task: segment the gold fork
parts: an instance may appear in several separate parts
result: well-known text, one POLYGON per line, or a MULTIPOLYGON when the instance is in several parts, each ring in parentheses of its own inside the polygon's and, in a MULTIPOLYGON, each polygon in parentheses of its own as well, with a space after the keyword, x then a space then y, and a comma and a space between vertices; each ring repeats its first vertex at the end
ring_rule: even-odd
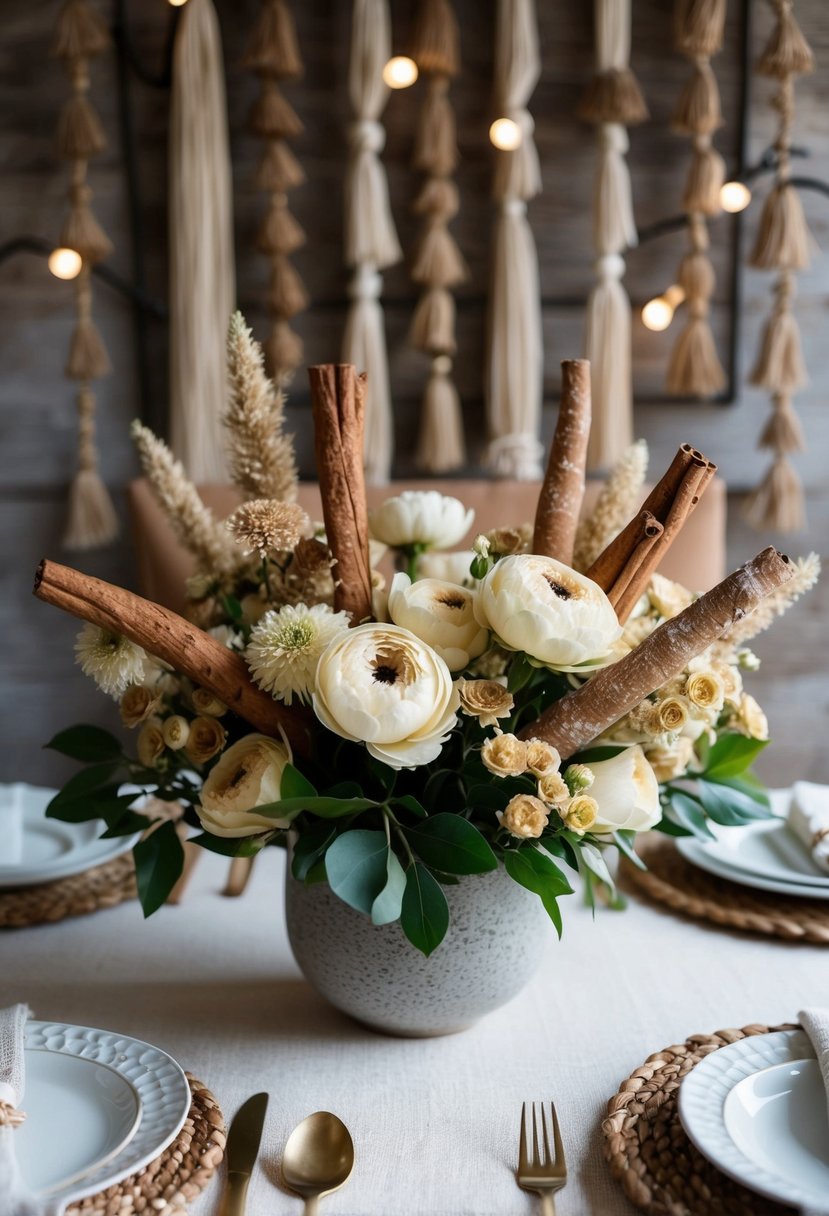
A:
POLYGON ((528 1153, 527 1112, 527 1103, 522 1104, 521 1124, 517 1181, 521 1188, 537 1192, 541 1199, 543 1216, 555 1216, 554 1194, 566 1185, 567 1174, 564 1150, 554 1103, 550 1102, 549 1106, 551 1110, 554 1153, 551 1157, 546 1115, 544 1104, 539 1104, 540 1119, 536 1109, 536 1103, 532 1103, 532 1153, 528 1153), (543 1151, 539 1149, 539 1124, 543 1151))

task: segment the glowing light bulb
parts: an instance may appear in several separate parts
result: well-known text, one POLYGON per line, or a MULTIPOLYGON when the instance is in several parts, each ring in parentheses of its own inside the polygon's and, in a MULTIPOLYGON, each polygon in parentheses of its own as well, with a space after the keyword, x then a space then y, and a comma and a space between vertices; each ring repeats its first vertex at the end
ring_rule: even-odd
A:
POLYGON ((64 247, 60 247, 53 250, 48 257, 48 268, 53 275, 62 280, 72 280, 79 274, 82 266, 82 258, 76 250, 64 247))
POLYGON ((489 137, 492 144, 500 150, 509 151, 517 149, 522 144, 522 132, 520 127, 514 120, 507 118, 499 118, 492 123, 489 130, 489 137))
POLYGON ((662 295, 649 301, 643 306, 641 314, 643 324, 651 331, 660 332, 666 330, 671 323, 674 313, 674 309, 670 302, 662 295))
POLYGON ((409 87, 415 83, 418 78, 418 68, 414 60, 406 56, 394 56, 385 65, 382 73, 383 81, 391 89, 401 89, 409 87))
POLYGON ((719 197, 720 204, 723 210, 730 213, 738 213, 745 209, 750 203, 752 196, 751 191, 747 185, 740 181, 733 180, 725 182, 720 190, 719 197))
POLYGON ((181 7, 188 2, 186 0, 167 0, 171 7, 181 7))

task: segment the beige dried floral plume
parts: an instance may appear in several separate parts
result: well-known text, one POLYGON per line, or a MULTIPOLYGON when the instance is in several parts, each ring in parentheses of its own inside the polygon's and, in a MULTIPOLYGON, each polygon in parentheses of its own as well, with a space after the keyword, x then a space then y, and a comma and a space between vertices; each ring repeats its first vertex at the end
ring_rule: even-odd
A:
POLYGON ((821 562, 818 555, 813 552, 806 556, 798 558, 793 564, 793 574, 790 580, 764 599, 754 611, 733 625, 724 640, 736 646, 748 642, 770 627, 776 618, 784 614, 801 596, 815 585, 821 573, 821 562))
POLYGON ((648 465, 648 448, 646 442, 642 438, 627 448, 605 482, 595 506, 592 511, 579 525, 576 536, 573 567, 582 572, 588 569, 611 540, 618 534, 633 515, 639 503, 648 465))
POLYGON ((257 552, 263 559, 270 554, 280 553, 292 550, 309 526, 309 520, 303 509, 296 504, 267 499, 256 499, 240 505, 228 518, 226 524, 238 544, 244 547, 246 553, 257 552))

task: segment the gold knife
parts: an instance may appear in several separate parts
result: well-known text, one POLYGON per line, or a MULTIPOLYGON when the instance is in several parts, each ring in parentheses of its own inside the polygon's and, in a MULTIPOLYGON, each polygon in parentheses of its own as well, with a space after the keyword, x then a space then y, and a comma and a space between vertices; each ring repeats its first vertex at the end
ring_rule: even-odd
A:
POLYGON ((227 1177, 218 1216, 244 1216, 248 1186, 259 1149, 269 1098, 268 1093, 258 1093, 249 1098, 239 1109, 231 1122, 226 1145, 227 1177))

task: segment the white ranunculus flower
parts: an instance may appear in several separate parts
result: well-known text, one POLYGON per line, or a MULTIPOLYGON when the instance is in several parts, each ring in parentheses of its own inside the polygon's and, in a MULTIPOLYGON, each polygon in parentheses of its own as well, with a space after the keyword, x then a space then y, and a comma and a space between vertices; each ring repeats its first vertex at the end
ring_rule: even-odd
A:
POLYGON ((598 805, 598 815, 591 827, 593 833, 613 832, 622 829, 642 831, 652 828, 661 818, 658 783, 652 767, 646 758, 641 746, 635 744, 611 759, 591 762, 590 767, 594 777, 589 793, 598 805))
POLYGON ((195 808, 205 831, 217 836, 235 838, 287 826, 287 822, 257 814, 255 808, 280 799, 282 774, 291 757, 288 749, 284 744, 260 734, 253 733, 244 737, 225 751, 204 782, 201 793, 201 805, 195 808))
POLYGON ((431 762, 439 755, 443 742, 455 723, 459 697, 445 661, 411 632, 398 626, 369 623, 352 629, 332 641, 319 659, 313 704, 317 717, 329 730, 352 741, 365 742, 370 753, 393 768, 411 768, 431 762))
POLYGON ((622 633, 614 608, 601 588, 591 580, 552 558, 528 554, 518 554, 499 560, 482 581, 476 602, 476 612, 481 623, 488 625, 507 647, 525 652, 533 658, 553 668, 568 668, 605 658, 622 633))
POLYGON ((421 579, 413 584, 406 573, 397 573, 393 579, 388 600, 388 614, 394 623, 409 630, 438 653, 452 672, 460 671, 467 667, 472 659, 482 654, 488 643, 488 631, 479 624, 474 613, 475 592, 452 583, 445 583, 435 579, 421 579))
POLYGON ((433 491, 405 491, 384 501, 380 506, 369 511, 369 529, 374 538, 394 548, 417 546, 432 549, 448 549, 459 542, 469 529, 474 518, 474 510, 466 509, 458 498, 446 496, 433 491))
POLYGON ((439 579, 460 585, 472 586, 473 580, 470 571, 471 564, 476 555, 472 549, 448 552, 432 551, 422 553, 417 560, 417 578, 439 579))

